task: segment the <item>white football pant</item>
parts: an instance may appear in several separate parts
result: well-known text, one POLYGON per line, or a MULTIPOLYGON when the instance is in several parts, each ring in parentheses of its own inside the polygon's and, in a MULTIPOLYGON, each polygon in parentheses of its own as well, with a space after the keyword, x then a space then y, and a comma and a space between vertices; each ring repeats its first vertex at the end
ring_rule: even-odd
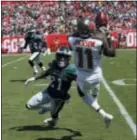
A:
POLYGON ((96 72, 96 73, 94 72, 90 73, 92 72, 78 71, 78 74, 77 81, 76 81, 78 86, 84 95, 83 94, 83 99, 87 104, 91 104, 96 100, 97 100, 98 95, 99 93, 100 88, 100 84, 102 77, 102 72, 96 72))
POLYGON ((43 90, 42 92, 38 92, 38 93, 31 97, 27 103, 27 108, 30 109, 40 109, 44 107, 49 108, 49 110, 51 113, 52 114, 56 114, 62 105, 62 100, 58 99, 54 99, 50 97, 47 91, 48 90, 43 90))

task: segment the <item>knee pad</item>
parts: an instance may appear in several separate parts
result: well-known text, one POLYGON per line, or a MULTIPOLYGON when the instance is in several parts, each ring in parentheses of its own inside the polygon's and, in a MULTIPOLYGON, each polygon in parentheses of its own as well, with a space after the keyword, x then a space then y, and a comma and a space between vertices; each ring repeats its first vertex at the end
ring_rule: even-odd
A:
POLYGON ((34 64, 32 60, 28 60, 28 62, 32 68, 34 65, 34 64))

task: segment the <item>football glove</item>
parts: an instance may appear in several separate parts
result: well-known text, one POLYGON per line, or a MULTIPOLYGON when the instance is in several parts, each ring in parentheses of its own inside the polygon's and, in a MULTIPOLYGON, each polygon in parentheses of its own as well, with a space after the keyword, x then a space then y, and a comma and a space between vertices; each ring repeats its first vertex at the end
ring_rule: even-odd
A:
POLYGON ((108 32, 110 32, 108 28, 103 26, 99 28, 102 33, 104 33, 107 37, 110 33, 108 32))

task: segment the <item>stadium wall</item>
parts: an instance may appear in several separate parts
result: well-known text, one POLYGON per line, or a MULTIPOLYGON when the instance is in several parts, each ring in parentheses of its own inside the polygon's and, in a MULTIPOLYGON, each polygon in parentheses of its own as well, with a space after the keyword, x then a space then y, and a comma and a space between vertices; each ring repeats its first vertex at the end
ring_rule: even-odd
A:
MULTIPOLYGON (((6 37, 2 38, 2 49, 1 47, 2 53, 18 53, 18 48, 24 45, 24 36, 14 36, 12 37, 6 37)), ((45 36, 45 39, 51 51, 56 51, 57 48, 61 46, 65 46, 69 47, 69 44, 67 40, 68 36, 65 34, 59 34, 53 33, 55 34, 52 34, 45 36)), ((123 48, 136 48, 137 46, 136 35, 136 31, 134 30, 125 30, 124 32, 126 35, 126 40, 124 42, 124 46, 121 47, 123 48)), ((112 32, 111 35, 112 35, 114 40, 113 41, 115 47, 118 48, 120 47, 120 43, 117 38, 118 32, 114 31, 116 32, 112 32)), ((29 48, 28 48, 23 51, 25 52, 29 52, 29 48)))

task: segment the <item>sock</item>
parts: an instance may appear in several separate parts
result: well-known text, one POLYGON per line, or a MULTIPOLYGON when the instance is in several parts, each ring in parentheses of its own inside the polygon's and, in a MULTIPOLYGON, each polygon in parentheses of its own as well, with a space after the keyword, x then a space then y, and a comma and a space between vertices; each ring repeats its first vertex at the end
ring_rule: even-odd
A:
POLYGON ((97 112, 104 118, 106 116, 106 112, 102 109, 101 109, 97 112))
POLYGON ((96 99, 91 105, 93 109, 94 108, 96 112, 97 112, 104 118, 106 116, 106 112, 102 109, 101 109, 99 104, 98 103, 96 99))

